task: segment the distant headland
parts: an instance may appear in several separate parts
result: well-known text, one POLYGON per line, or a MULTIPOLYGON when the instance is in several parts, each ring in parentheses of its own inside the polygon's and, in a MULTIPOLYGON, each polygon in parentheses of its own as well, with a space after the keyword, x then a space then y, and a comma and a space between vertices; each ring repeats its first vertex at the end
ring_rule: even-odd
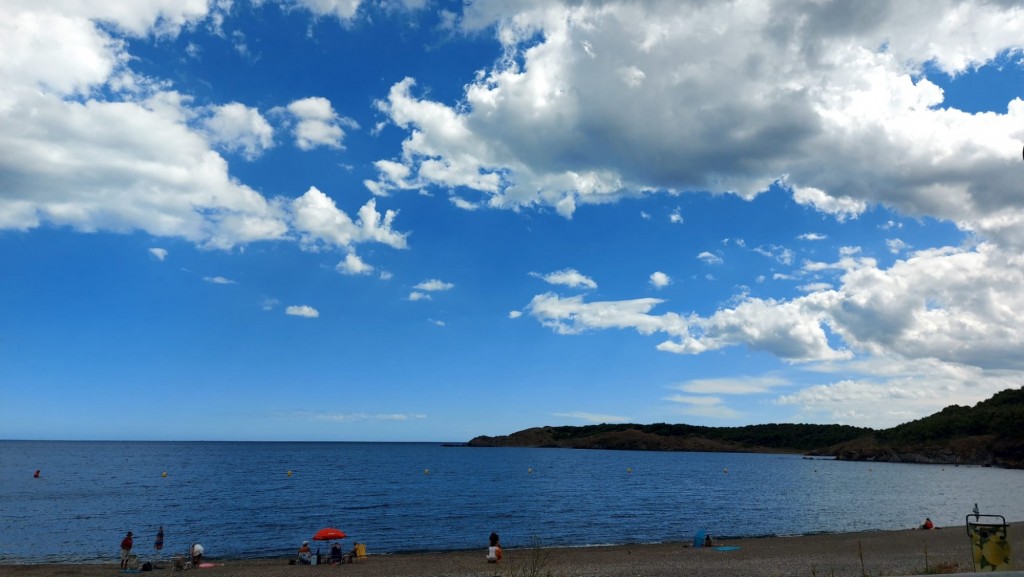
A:
POLYGON ((842 460, 991 466, 1024 469, 1024 387, 1002 391, 972 407, 952 405, 933 415, 888 429, 878 430, 843 425, 767 424, 738 427, 710 427, 681 424, 604 424, 584 426, 551 426, 531 428, 503 436, 477 436, 465 445, 472 447, 539 447, 623 450, 800 453, 810 456, 833 457, 842 460))

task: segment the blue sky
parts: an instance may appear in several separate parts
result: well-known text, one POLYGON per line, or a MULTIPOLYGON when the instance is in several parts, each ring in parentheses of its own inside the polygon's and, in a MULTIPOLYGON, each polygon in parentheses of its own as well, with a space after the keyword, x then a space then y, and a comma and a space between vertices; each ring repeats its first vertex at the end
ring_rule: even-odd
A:
POLYGON ((1012 2, 655 2, 263 0, 14 1, 0 9, 0 438, 455 441, 546 425, 676 422, 714 426, 796 421, 888 427, 1023 385, 1024 237, 1024 85, 1021 64, 1024 11, 1012 2))

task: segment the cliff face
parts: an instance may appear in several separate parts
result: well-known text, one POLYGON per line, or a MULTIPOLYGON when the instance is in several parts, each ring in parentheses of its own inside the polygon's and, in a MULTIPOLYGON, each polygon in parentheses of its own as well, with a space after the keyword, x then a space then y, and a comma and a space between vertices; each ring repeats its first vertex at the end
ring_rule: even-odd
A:
POLYGON ((904 445, 882 445, 872 438, 833 447, 827 452, 842 460, 954 465, 962 464, 1024 469, 1024 443, 1000 438, 994 435, 983 435, 960 438, 944 443, 935 443, 904 445))
POLYGON ((866 460, 998 466, 1009 468, 1024 468, 1024 388, 1004 390, 972 407, 952 405, 935 414, 854 440, 839 444, 831 449, 838 457, 853 460, 866 460))

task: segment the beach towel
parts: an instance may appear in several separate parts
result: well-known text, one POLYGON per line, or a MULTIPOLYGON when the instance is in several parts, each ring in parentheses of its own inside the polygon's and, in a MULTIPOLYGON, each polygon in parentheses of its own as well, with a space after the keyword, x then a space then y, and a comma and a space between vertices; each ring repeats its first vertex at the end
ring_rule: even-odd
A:
POLYGON ((737 546, 718 546, 720 547, 715 547, 715 550, 720 551, 733 551, 741 549, 741 547, 737 546))

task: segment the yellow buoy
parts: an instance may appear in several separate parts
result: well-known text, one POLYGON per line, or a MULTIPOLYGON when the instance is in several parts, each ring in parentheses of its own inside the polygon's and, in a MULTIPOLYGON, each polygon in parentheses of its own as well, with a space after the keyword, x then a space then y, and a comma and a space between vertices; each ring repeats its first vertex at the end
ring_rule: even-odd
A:
POLYGON ((431 472, 430 471, 429 469, 424 469, 424 474, 427 475, 431 472))
POLYGON ((528 473, 532 474, 533 470, 532 467, 530 468, 528 468, 528 473))
POLYGON ((292 476, 292 471, 290 470, 288 471, 287 472, 287 476, 292 476))
POLYGON ((161 476, 164 478, 166 478, 168 475, 169 474, 165 471, 163 471, 161 476))
POLYGON ((627 473, 630 473, 630 475, 633 471, 634 470, 630 467, 631 468, 627 468, 627 473))

